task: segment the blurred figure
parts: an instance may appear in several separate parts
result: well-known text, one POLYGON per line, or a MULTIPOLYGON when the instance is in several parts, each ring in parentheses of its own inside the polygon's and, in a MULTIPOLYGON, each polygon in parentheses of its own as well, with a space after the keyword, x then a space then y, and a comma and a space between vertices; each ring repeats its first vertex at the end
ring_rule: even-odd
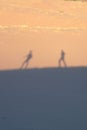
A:
POLYGON ((65 60, 65 53, 62 49, 61 51, 61 56, 59 60, 59 67, 61 67, 61 62, 63 62, 64 66, 67 67, 65 60))
POLYGON ((21 70, 25 65, 25 68, 26 70, 29 64, 29 62, 32 58, 32 51, 30 51, 28 55, 27 55, 25 60, 24 61, 21 66, 21 70))

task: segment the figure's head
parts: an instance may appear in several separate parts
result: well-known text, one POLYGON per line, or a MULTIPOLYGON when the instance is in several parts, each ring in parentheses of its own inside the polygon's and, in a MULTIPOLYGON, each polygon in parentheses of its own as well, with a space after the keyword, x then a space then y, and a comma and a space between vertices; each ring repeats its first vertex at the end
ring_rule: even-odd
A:
POLYGON ((65 51, 61 50, 61 54, 65 51))
POLYGON ((32 54, 32 50, 30 50, 29 53, 32 54))

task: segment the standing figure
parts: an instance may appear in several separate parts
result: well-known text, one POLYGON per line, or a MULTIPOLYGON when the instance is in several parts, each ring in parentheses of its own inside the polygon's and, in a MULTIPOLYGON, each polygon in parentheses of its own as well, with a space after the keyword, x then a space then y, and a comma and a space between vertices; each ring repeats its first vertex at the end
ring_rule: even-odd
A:
POLYGON ((59 60, 59 67, 61 67, 61 62, 63 62, 64 66, 67 67, 65 60, 65 53, 62 49, 61 51, 61 56, 59 60))
POLYGON ((25 65, 25 69, 27 69, 29 62, 32 58, 32 51, 30 51, 28 55, 27 55, 25 60, 24 61, 21 66, 21 70, 25 65))

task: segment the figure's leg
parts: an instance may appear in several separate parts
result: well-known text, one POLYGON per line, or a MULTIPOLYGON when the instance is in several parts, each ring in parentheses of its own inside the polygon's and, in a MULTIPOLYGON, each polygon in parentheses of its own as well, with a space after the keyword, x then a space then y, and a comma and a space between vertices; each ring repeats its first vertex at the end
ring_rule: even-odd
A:
POLYGON ((61 59, 59 59, 58 64, 59 62, 59 67, 61 67, 61 59))
POLYGON ((64 66, 67 67, 67 65, 65 61, 66 60, 63 60, 64 66))
POLYGON ((25 63, 25 61, 24 61, 21 66, 20 68, 22 69, 24 67, 25 63))
POLYGON ((26 62, 25 70, 26 68, 27 70, 29 62, 26 62))

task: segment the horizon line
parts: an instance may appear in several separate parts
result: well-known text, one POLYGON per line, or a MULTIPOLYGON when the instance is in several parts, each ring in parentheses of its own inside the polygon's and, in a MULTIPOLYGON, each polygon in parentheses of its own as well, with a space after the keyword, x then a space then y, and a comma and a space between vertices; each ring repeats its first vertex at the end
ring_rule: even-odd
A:
POLYGON ((6 69, 0 69, 0 73, 2 71, 26 71, 33 70, 37 70, 50 69, 69 69, 82 68, 87 68, 87 66, 76 66, 62 67, 51 67, 47 66, 49 67, 36 67, 30 68, 24 69, 26 68, 22 69, 18 68, 20 69, 16 68, 6 69))

